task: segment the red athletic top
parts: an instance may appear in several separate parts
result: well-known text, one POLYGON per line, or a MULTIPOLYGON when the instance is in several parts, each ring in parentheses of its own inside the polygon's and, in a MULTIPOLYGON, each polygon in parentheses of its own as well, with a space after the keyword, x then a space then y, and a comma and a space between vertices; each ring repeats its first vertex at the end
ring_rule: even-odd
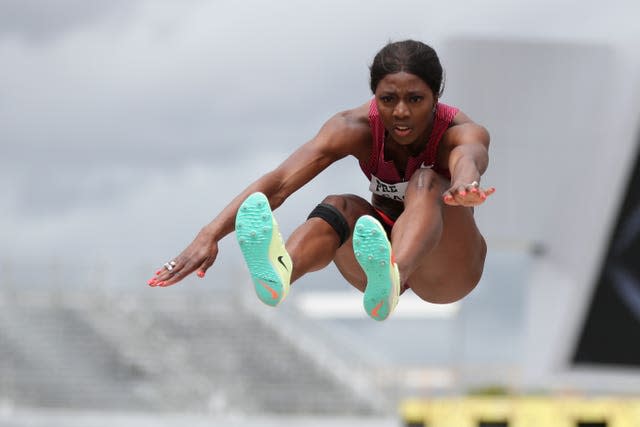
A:
POLYGON ((435 164, 438 147, 444 133, 449 127, 459 109, 442 103, 437 104, 433 127, 429 140, 423 151, 416 156, 409 156, 404 178, 400 176, 393 161, 384 159, 384 144, 386 131, 378 112, 376 102, 373 98, 370 103, 369 119, 373 140, 373 145, 370 159, 366 162, 360 162, 360 167, 368 179, 376 178, 386 184, 395 184, 408 181, 418 168, 432 168, 435 164))

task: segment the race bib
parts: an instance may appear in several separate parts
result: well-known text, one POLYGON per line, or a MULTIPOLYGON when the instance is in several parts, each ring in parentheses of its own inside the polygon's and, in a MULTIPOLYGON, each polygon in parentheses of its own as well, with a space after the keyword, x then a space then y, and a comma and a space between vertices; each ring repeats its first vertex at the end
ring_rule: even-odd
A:
POLYGON ((370 183, 369 189, 372 193, 395 200, 400 201, 404 201, 405 193, 409 183, 407 182, 403 182, 392 184, 386 183, 373 175, 372 176, 370 183))

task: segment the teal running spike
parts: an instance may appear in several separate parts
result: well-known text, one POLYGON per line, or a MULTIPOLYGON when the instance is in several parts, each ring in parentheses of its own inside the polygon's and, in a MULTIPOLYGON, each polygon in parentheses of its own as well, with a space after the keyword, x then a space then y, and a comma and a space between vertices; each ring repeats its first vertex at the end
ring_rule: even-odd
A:
POLYGON ((292 261, 286 249, 276 221, 272 213, 268 200, 264 194, 258 192, 250 195, 241 205, 237 213, 235 224, 236 237, 248 268, 258 297, 261 301, 270 306, 276 306, 286 297, 289 291, 292 267, 292 261))
POLYGON ((364 271, 367 277, 367 283, 363 298, 363 305, 368 315, 374 319, 381 321, 386 319, 396 307, 400 292, 400 280, 397 266, 393 258, 390 242, 382 225, 372 216, 366 215, 359 218, 356 223, 353 235, 353 247, 356 259, 364 271))

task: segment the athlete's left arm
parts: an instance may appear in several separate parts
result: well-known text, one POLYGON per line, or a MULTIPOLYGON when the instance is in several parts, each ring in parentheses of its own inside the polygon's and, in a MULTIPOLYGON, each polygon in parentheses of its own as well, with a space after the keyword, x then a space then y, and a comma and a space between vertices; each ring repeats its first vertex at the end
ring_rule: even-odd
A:
POLYGON ((452 125, 445 133, 438 149, 437 165, 442 169, 448 169, 451 175, 451 186, 443 193, 443 199, 446 204, 454 206, 475 206, 481 204, 496 190, 492 187, 486 188, 480 186, 481 177, 488 167, 489 159, 488 152, 490 140, 489 132, 482 126, 474 122, 463 112, 458 112, 453 120, 452 125))

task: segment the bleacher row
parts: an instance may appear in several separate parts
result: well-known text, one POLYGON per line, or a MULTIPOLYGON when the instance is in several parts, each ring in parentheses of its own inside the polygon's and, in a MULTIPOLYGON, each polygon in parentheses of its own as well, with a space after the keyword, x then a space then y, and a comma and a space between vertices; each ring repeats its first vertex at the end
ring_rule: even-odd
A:
POLYGON ((12 290, 0 292, 0 405, 22 408, 56 408, 92 410, 189 412, 223 414, 373 414, 377 409, 356 395, 306 356, 270 326, 246 309, 236 295, 218 297, 170 291, 112 295, 83 292, 44 291, 28 292, 12 290))

